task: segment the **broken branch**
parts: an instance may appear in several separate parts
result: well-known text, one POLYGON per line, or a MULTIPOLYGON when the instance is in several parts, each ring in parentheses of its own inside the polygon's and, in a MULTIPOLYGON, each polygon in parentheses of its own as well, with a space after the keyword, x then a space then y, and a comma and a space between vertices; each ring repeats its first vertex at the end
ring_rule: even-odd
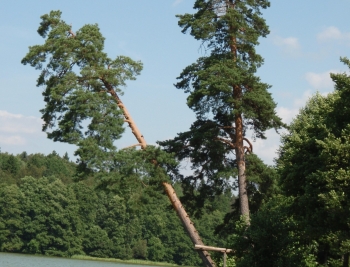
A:
POLYGON ((243 138, 243 140, 247 142, 249 145, 249 152, 252 153, 253 151, 253 146, 250 141, 246 138, 243 138))

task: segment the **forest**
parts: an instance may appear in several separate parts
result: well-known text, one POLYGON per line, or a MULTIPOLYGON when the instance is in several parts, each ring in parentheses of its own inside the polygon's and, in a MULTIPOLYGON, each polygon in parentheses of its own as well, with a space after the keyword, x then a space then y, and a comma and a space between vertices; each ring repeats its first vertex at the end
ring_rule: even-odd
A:
MULTIPOLYGON (((0 194, 0 237, 1 251, 69 257, 73 255, 85 255, 104 258, 133 259, 147 259, 153 261, 176 263, 180 265, 199 265, 199 258, 193 251, 192 243, 185 233, 180 222, 162 190, 151 185, 146 187, 147 179, 131 175, 110 181, 106 183, 101 183, 92 175, 82 181, 75 181, 76 165, 66 156, 60 157, 55 151, 46 156, 40 154, 28 154, 24 152, 19 155, 13 155, 6 153, 0 153, 0 181, 1 185, 0 194)), ((230 203, 235 199, 229 190, 211 202, 207 201, 203 210, 202 216, 195 221, 203 238, 208 244, 223 245, 214 235, 215 229, 230 209, 230 203)), ((181 186, 175 186, 181 196, 181 186)))
MULTIPOLYGON (((223 266, 222 253, 194 249, 194 245, 204 245, 232 249, 227 258, 227 267, 349 266, 350 240, 350 137, 350 76, 347 72, 330 74, 334 84, 334 91, 328 94, 317 93, 311 97, 290 124, 283 123, 276 111, 276 104, 269 90, 271 86, 257 77, 257 70, 265 61, 256 51, 260 39, 269 35, 269 28, 262 15, 262 10, 271 6, 268 0, 196 0, 194 4, 195 13, 178 15, 178 24, 184 34, 188 33, 206 49, 206 53, 180 72, 175 87, 187 93, 187 105, 195 114, 195 120, 187 131, 179 133, 173 138, 149 146, 122 99, 124 86, 142 73, 143 63, 124 56, 110 58, 104 50, 104 39, 97 24, 87 24, 76 30, 62 19, 62 12, 57 10, 43 15, 37 32, 44 40, 43 44, 31 46, 21 63, 33 67, 40 72, 36 86, 43 88, 44 106, 41 110, 44 130, 51 141, 68 143, 76 146, 74 163, 67 154, 60 156, 54 150, 50 155, 21 153, 17 155, 0 152, 0 251, 62 256, 85 255, 96 257, 161 261, 183 265, 212 267, 223 266), (254 152, 254 139, 266 139, 266 131, 271 129, 281 133, 281 143, 274 166, 267 166, 254 152), (116 141, 126 134, 125 127, 130 127, 137 143, 127 148, 116 148, 116 141), (190 162, 191 173, 181 171, 183 162, 190 162)), ((350 69, 350 59, 341 56, 340 61, 350 69)))

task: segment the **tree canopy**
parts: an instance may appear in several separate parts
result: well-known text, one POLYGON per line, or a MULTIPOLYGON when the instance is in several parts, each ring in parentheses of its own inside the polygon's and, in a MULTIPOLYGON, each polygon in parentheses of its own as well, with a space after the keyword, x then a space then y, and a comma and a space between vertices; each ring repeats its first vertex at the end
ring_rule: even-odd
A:
MULTIPOLYGON (((335 84, 335 92, 325 96, 318 94, 311 98, 290 126, 290 133, 283 137, 278 162, 278 167, 281 177, 281 186, 286 195, 294 197, 294 213, 300 221, 305 229, 308 242, 315 241, 318 246, 317 260, 322 264, 326 264, 342 255, 349 257, 350 247, 349 227, 350 223, 348 216, 350 199, 349 175, 350 157, 349 151, 350 145, 349 133, 350 129, 349 109, 350 103, 350 77, 345 73, 332 74, 331 77, 335 84)), ((346 57, 340 60, 350 68, 350 62, 346 57)))
POLYGON ((37 80, 37 86, 44 86, 43 94, 46 105, 41 111, 44 122, 43 129, 53 141, 59 141, 77 145, 78 148, 75 153, 83 166, 100 169, 108 168, 108 164, 113 161, 116 150, 114 141, 120 137, 124 130, 123 126, 124 118, 121 111, 115 103, 113 92, 122 93, 122 89, 126 84, 126 80, 133 80, 142 71, 142 63, 134 61, 130 57, 118 56, 114 59, 109 58, 104 51, 104 39, 97 24, 91 25, 85 25, 74 33, 72 27, 62 20, 60 11, 53 11, 43 16, 37 33, 45 39, 45 44, 31 46, 28 53, 22 60, 22 64, 29 64, 42 72, 37 80))

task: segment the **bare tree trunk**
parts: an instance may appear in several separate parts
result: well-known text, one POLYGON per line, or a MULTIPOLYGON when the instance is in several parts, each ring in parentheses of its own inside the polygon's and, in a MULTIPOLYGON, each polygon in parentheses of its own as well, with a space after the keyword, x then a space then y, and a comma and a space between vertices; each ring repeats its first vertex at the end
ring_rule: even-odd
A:
POLYGON ((236 129, 236 158, 238 169, 238 184, 239 190, 240 210, 241 214, 248 225, 250 225, 249 203, 248 199, 247 186, 245 160, 244 148, 243 143, 243 128, 241 115, 236 115, 235 123, 236 129))
MULTIPOLYGON (((163 182, 163 186, 168 197, 181 220, 182 224, 189 235, 194 245, 204 245, 198 233, 181 203, 176 194, 176 193, 171 184, 163 182)), ((118 106, 123 112, 125 119, 134 135, 139 143, 136 145, 140 145, 142 150, 146 148, 147 144, 143 136, 137 127, 131 116, 126 108, 115 91, 110 84, 103 80, 102 80, 108 91, 112 95, 116 101, 118 106)), ((201 250, 197 250, 199 255, 202 260, 205 267, 216 267, 215 262, 211 259, 210 254, 206 251, 201 250)))

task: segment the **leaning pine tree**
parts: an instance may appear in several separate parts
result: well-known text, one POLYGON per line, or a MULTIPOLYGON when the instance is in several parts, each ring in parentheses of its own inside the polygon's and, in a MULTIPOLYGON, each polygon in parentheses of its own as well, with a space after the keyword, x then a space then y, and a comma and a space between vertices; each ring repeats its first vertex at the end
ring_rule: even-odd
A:
MULTIPOLYGON (((45 40, 45 44, 31 46, 28 53, 22 60, 23 65, 29 64, 37 69, 42 70, 36 85, 44 87, 43 95, 46 105, 41 111, 44 122, 43 131, 47 132, 49 138, 55 141, 70 143, 78 146, 75 154, 78 158, 80 173, 96 172, 115 175, 117 167, 122 164, 113 141, 120 138, 124 130, 123 123, 127 122, 138 143, 136 145, 141 147, 152 163, 154 173, 166 173, 161 169, 163 161, 170 161, 169 156, 159 149, 147 146, 146 142, 119 96, 127 80, 135 80, 142 70, 142 63, 134 61, 130 57, 119 56, 114 59, 109 58, 104 51, 104 39, 97 25, 85 25, 74 33, 69 25, 61 19, 61 11, 51 11, 50 14, 43 15, 38 32, 45 40)), ((184 209, 168 179, 163 177, 161 183, 173 205, 193 243, 203 245, 202 241, 192 222, 184 209)), ((206 267, 216 267, 207 251, 197 251, 206 267)), ((137 168, 135 161, 130 169, 137 168)))
POLYGON ((180 133, 176 138, 159 143, 167 150, 175 152, 180 160, 190 158, 195 173, 191 176, 183 178, 183 183, 193 190, 194 188, 206 197, 216 194, 219 189, 228 184, 230 177, 238 175, 238 183, 240 207, 240 213, 249 225, 249 205, 248 201, 245 153, 252 153, 252 144, 246 137, 247 130, 251 130, 254 138, 265 138, 265 131, 271 128, 278 129, 285 126, 275 112, 276 105, 268 91, 269 85, 261 82, 255 74, 257 70, 263 63, 263 58, 254 51, 260 37, 265 37, 269 32, 268 27, 261 15, 260 10, 269 7, 270 3, 266 0, 196 0, 194 8, 198 11, 194 14, 178 15, 179 23, 183 33, 189 32, 196 39, 202 41, 202 46, 207 56, 200 57, 196 62, 185 68, 178 78, 179 82, 175 86, 189 94, 187 101, 188 106, 195 112, 197 118, 188 132, 180 133), (235 158, 229 157, 233 150, 235 158))

